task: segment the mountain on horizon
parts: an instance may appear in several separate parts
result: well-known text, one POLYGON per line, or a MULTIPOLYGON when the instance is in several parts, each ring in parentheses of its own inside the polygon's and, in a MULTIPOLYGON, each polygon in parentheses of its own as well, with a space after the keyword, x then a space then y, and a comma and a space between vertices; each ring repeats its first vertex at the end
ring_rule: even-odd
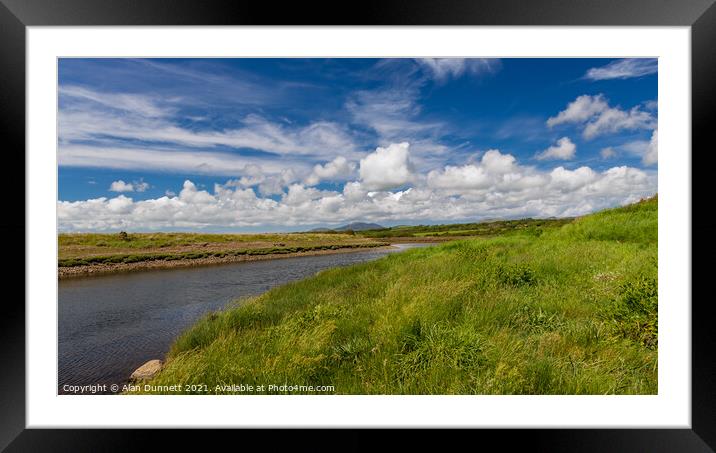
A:
POLYGON ((354 222, 349 224, 333 229, 323 227, 310 230, 310 232, 323 232, 342 231, 346 231, 350 230, 355 231, 359 231, 374 230, 385 229, 385 227, 375 223, 354 222))
POLYGON ((339 231, 344 231, 348 230, 359 231, 372 230, 381 229, 385 229, 385 227, 375 223, 354 222, 349 224, 339 227, 334 230, 339 231))

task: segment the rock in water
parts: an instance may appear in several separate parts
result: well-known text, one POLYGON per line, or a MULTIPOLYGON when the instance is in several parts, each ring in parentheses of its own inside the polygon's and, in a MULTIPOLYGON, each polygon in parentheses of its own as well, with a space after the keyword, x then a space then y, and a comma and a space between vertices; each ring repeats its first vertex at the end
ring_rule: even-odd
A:
POLYGON ((133 372, 129 379, 136 380, 145 380, 150 379, 156 375, 160 371, 162 367, 162 360, 155 359, 147 362, 133 372))

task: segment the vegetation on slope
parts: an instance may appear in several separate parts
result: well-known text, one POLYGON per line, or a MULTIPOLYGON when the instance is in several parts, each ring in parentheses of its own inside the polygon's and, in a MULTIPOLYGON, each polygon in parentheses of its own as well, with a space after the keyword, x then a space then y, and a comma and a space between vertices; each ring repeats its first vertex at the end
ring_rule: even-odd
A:
POLYGON ((103 264, 133 263, 162 260, 166 261, 229 257, 233 256, 283 254, 384 246, 388 243, 371 239, 358 238, 352 235, 304 233, 284 234, 206 234, 184 233, 132 233, 121 232, 116 234, 62 234, 58 236, 59 250, 58 267, 70 267, 103 264))
POLYGON ((247 255, 248 256, 261 255, 286 254, 318 251, 363 248, 371 248, 390 245, 387 243, 372 242, 368 243, 339 244, 321 245, 314 245, 290 247, 276 247, 211 251, 167 253, 123 254, 93 256, 82 258, 73 258, 59 259, 57 264, 61 267, 68 267, 100 264, 131 263, 162 260, 166 261, 208 258, 214 257, 219 258, 247 255))
POLYGON ((502 235, 515 232, 524 232, 530 234, 540 234, 543 230, 561 226, 571 222, 573 218, 545 219, 534 219, 528 218, 516 220, 501 220, 476 223, 406 226, 399 226, 378 230, 361 231, 360 236, 371 238, 420 237, 473 236, 491 236, 502 235))
POLYGON ((391 255, 373 262, 325 271, 314 277, 277 288, 205 318, 178 338, 169 354, 165 369, 149 384, 206 384, 210 392, 226 391, 215 386, 241 384, 333 385, 339 394, 657 394, 657 198, 625 207, 609 210, 578 219, 557 229, 491 238, 468 239, 391 255))

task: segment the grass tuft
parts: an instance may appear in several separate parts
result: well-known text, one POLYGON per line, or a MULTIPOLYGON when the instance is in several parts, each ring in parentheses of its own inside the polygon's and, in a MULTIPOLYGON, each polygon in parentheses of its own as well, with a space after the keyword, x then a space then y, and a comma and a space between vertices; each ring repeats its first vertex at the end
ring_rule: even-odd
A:
POLYGON ((556 228, 530 228, 491 238, 474 238, 393 254, 372 262, 324 271, 311 278, 279 287, 202 319, 178 338, 171 350, 164 370, 150 383, 159 385, 205 383, 211 392, 224 393, 219 384, 333 385, 339 394, 657 394, 658 294, 657 267, 657 198, 586 216, 556 228))

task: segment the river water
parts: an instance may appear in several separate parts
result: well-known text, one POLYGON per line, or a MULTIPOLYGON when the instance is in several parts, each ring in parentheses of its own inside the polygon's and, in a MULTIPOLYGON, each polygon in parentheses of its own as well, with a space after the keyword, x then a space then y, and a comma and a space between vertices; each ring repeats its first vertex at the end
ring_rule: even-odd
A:
POLYGON ((174 339, 183 331, 204 314, 220 309, 233 300, 262 293, 275 286, 308 277, 321 270, 373 260, 392 253, 430 244, 396 244, 395 248, 387 249, 234 263, 203 267, 170 269, 62 280, 59 281, 58 308, 58 394, 68 393, 66 385, 122 384, 136 368, 151 359, 163 359, 174 339))

